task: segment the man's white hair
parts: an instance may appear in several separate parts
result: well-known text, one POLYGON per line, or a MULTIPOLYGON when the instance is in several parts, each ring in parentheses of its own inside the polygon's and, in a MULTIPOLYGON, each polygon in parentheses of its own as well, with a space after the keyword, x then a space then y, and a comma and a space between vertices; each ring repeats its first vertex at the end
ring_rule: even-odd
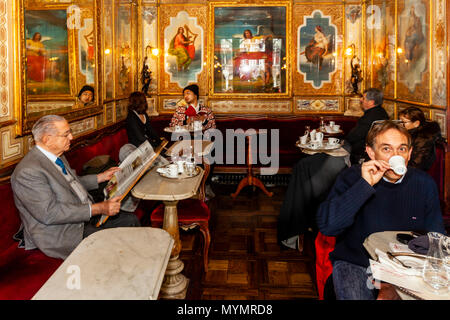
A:
POLYGON ((54 124, 55 122, 66 121, 64 117, 56 115, 47 115, 42 117, 33 125, 32 129, 32 133, 33 137, 36 142, 41 142, 43 136, 49 134, 57 134, 56 129, 54 124))

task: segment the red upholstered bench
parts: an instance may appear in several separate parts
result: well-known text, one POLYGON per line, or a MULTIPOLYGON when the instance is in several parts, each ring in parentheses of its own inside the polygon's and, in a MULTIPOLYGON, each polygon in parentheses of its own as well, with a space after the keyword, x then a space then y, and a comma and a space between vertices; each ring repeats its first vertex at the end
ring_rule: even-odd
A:
MULTIPOLYGON (((20 215, 14 203, 12 188, 8 179, 0 184, 0 193, 2 197, 2 208, 0 214, 0 300, 30 300, 40 288, 61 264, 64 260, 48 257, 38 249, 30 250, 18 248, 18 242, 13 240, 13 235, 18 231, 20 224, 20 215)), ((79 142, 75 141, 71 150, 66 153, 66 157, 72 167, 81 175, 84 163, 96 156, 108 154, 115 161, 119 160, 119 151, 122 145, 128 143, 126 131, 122 126, 118 127, 101 135, 94 133, 92 139, 86 138, 79 142)), ((145 218, 150 225, 149 213, 156 206, 156 202, 148 201, 142 201, 135 213, 145 226, 145 218)))
POLYGON ((18 231, 20 224, 20 220, 19 213, 14 204, 12 188, 10 182, 0 185, 0 193, 2 196, 2 208, 0 216, 0 300, 26 300, 31 299, 34 295, 60 265, 64 260, 48 257, 38 249, 30 250, 26 250, 18 247, 18 242, 13 240, 13 235, 18 231))
MULTIPOLYGON (((299 159, 304 156, 295 144, 301 134, 302 136, 307 125, 313 128, 318 128, 320 123, 320 116, 303 116, 285 115, 281 116, 241 115, 216 115, 216 127, 222 134, 225 140, 227 128, 235 130, 240 129, 244 130, 253 129, 268 129, 268 141, 270 141, 270 130, 275 129, 279 129, 279 164, 280 168, 292 168, 299 159)), ((337 115, 335 116, 325 116, 324 119, 326 123, 332 120, 341 125, 344 135, 350 131, 355 126, 358 119, 357 117, 350 117, 337 115)), ((161 135, 170 141, 171 137, 170 133, 164 132, 164 128, 168 126, 171 119, 171 115, 164 115, 156 117, 151 117, 151 126, 161 135)), ((216 164, 215 168, 232 167, 246 167, 246 164, 238 164, 236 160, 233 164, 216 164)), ((268 154, 270 157, 270 146, 268 146, 268 154)), ((235 159, 239 151, 235 150, 235 159)), ((261 167, 260 163, 255 165, 255 167, 261 167)), ((226 151, 224 146, 223 151, 225 156, 226 151)), ((242 154, 246 150, 239 150, 242 154)), ((235 142, 235 149, 237 144, 235 142)))

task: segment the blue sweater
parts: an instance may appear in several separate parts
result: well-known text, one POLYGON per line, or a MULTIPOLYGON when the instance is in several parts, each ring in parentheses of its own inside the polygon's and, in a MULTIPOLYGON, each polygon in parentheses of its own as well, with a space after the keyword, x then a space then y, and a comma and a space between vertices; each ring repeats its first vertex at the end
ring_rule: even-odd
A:
POLYGON ((330 253, 330 261, 343 260, 365 267, 369 266, 369 256, 363 245, 365 238, 374 232, 402 230, 414 230, 435 231, 445 234, 445 230, 440 207, 437 188, 435 182, 427 173, 417 169, 409 167, 401 183, 397 184, 390 183, 382 179, 372 187, 361 176, 361 165, 354 165, 340 174, 326 200, 320 206, 317 213, 317 224, 321 233, 328 236, 338 236, 334 251, 330 253))

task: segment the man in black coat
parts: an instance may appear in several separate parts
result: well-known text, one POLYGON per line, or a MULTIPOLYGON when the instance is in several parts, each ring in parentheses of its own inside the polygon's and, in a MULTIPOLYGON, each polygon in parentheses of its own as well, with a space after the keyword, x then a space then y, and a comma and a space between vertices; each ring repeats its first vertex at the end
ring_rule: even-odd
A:
POLYGON ((345 138, 345 143, 343 147, 350 153, 350 160, 351 164, 358 164, 361 160, 366 158, 365 147, 365 139, 373 121, 380 120, 386 120, 390 118, 382 106, 383 98, 383 93, 378 89, 374 88, 370 88, 365 90, 361 99, 361 104, 365 114, 359 119, 356 126, 349 132, 345 138))

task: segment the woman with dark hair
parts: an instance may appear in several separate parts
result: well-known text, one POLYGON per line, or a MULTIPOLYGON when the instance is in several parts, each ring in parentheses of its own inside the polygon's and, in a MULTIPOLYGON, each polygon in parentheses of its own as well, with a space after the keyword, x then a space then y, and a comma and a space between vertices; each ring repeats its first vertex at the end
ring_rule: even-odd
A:
POLYGON ((422 110, 416 107, 410 107, 399 112, 399 118, 402 122, 403 126, 408 130, 412 137, 412 146, 413 148, 410 161, 409 160, 408 165, 414 167, 427 171, 430 169, 436 157, 435 148, 436 142, 442 139, 439 124, 433 121, 426 121, 425 116, 422 110))
POLYGON ((150 119, 146 112, 148 108, 147 100, 145 94, 142 92, 137 92, 137 91, 130 94, 129 99, 128 111, 128 115, 126 119, 126 128, 129 142, 137 147, 147 140, 148 140, 154 149, 161 143, 161 139, 159 135, 154 131, 150 124, 150 119))

